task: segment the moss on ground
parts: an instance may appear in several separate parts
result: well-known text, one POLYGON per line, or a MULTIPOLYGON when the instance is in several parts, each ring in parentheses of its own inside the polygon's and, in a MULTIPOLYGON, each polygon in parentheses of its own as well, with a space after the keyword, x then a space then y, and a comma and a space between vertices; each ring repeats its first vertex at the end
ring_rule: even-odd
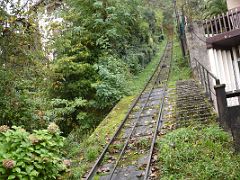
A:
POLYGON ((155 69, 157 64, 158 64, 166 44, 166 40, 159 46, 159 50, 156 55, 143 71, 136 76, 129 82, 129 87, 131 87, 131 91, 129 96, 124 97, 113 109, 108 115, 89 137, 84 140, 83 142, 79 143, 74 141, 75 137, 74 136, 78 137, 80 134, 72 134, 68 139, 66 146, 68 150, 69 157, 73 162, 73 166, 68 174, 63 178, 72 179, 79 179, 89 170, 100 154, 103 149, 109 141, 124 118, 130 106, 140 91, 141 91, 155 69))
POLYGON ((72 150, 72 157, 74 166, 69 175, 70 176, 74 179, 80 179, 93 164, 105 146, 109 141, 116 130, 124 118, 132 102, 135 98, 134 96, 129 96, 124 98, 123 98, 108 115, 96 129, 89 138, 88 138, 78 145, 76 146, 72 150))

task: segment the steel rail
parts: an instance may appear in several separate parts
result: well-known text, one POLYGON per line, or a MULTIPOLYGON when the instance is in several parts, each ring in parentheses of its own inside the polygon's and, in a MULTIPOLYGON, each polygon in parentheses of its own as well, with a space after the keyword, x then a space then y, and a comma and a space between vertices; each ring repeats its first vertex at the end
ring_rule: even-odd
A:
POLYGON ((154 136, 151 144, 150 153, 146 169, 144 177, 144 180, 147 180, 148 178, 151 165, 151 161, 153 154, 153 152, 155 144, 157 137, 157 135, 159 127, 163 126, 162 125, 162 118, 163 114, 162 111, 163 113, 164 102, 166 90, 166 87, 164 87, 164 94, 162 98, 160 110, 158 114, 158 119, 155 132, 154 131, 154 136))
POLYGON ((160 59, 160 60, 155 70, 152 75, 146 83, 143 89, 140 93, 136 99, 135 99, 121 124, 119 126, 112 138, 110 140, 108 144, 107 144, 99 157, 90 171, 87 177, 86 178, 87 180, 91 180, 94 176, 99 166, 108 150, 110 145, 112 144, 116 137, 119 133, 122 128, 129 117, 130 114, 133 109, 138 102, 143 93, 147 88, 147 87, 157 71, 158 71, 160 65, 163 57, 164 57, 167 46, 169 42, 167 42, 164 48, 164 52, 160 59))
MULTIPOLYGON (((144 110, 149 101, 149 99, 154 89, 154 85, 152 88, 151 86, 151 89, 147 97, 147 99, 145 103, 144 102, 144 106, 142 106, 140 113, 138 115, 137 119, 136 119, 133 127, 131 131, 131 132, 126 140, 123 148, 122 149, 120 154, 110 175, 110 178, 109 179, 111 180, 114 173, 120 161, 126 150, 126 148, 127 148, 130 141, 133 133, 137 125, 142 113, 143 113, 144 110)), ((155 86, 156 81, 154 84, 155 86)))
MULTIPOLYGON (((146 102, 145 101, 144 106, 142 106, 140 113, 138 115, 137 119, 136 119, 133 127, 125 142, 125 143, 117 160, 110 174, 109 180, 111 180, 114 173, 116 169, 117 168, 120 161, 126 150, 126 148, 127 148, 130 141, 133 133, 138 123, 142 113, 143 113, 144 110, 149 101, 150 98, 152 94, 154 89, 155 89, 154 86, 159 83, 158 78, 158 76, 157 76, 154 82, 154 84, 151 88, 149 93, 148 94, 146 102)), ((156 75, 159 75, 163 69, 164 68, 160 67, 160 72, 156 75)), ((165 50, 163 58, 164 57, 165 58, 167 50, 166 52, 165 50)))
MULTIPOLYGON (((144 180, 147 180, 148 178, 151 166, 152 159, 153 155, 154 148, 156 141, 159 127, 163 126, 162 125, 163 110, 165 101, 167 87, 165 82, 164 89, 164 93, 162 99, 161 105, 158 115, 158 119, 155 130, 153 139, 152 140, 150 151, 150 153, 146 169, 145 173, 144 180)), ((171 54, 171 60, 169 69, 167 77, 167 83, 169 79, 170 69, 171 71, 172 56, 172 51, 171 54)), ((173 47, 173 42, 172 45, 173 47)))

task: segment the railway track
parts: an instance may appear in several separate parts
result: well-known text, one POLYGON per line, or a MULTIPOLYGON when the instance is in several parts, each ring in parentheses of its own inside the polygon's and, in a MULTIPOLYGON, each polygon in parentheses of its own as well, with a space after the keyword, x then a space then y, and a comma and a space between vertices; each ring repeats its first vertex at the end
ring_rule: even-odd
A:
POLYGON ((151 169, 154 161, 153 158, 154 147, 157 135, 162 125, 162 121, 164 102, 166 91, 166 85, 169 75, 172 56, 172 42, 168 42, 166 46, 160 62, 145 87, 132 105, 123 121, 110 141, 104 149, 102 153, 99 157, 86 178, 88 180, 96 178, 103 180, 140 179, 151 179, 151 169))

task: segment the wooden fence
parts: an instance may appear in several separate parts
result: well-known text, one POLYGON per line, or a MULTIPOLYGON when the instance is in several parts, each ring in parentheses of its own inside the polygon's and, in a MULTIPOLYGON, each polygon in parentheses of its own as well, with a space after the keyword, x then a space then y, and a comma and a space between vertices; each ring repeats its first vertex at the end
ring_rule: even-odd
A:
POLYGON ((228 32, 233 30, 240 29, 240 6, 239 8, 233 9, 227 12, 217 16, 214 16, 214 18, 209 20, 204 20, 203 24, 205 31, 206 37, 212 37, 222 33, 228 32))

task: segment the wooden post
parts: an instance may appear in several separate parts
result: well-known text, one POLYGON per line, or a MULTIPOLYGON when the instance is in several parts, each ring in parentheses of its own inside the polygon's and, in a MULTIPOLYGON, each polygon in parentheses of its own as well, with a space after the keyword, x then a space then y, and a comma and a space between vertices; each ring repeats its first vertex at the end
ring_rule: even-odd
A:
POLYGON ((231 123, 229 119, 228 121, 228 114, 227 101, 225 88, 226 86, 225 84, 222 84, 214 86, 214 88, 216 92, 216 97, 218 110, 219 120, 220 125, 224 130, 229 131, 230 131, 231 123))
POLYGON ((221 21, 220 15, 218 15, 218 19, 220 30, 221 33, 223 33, 223 29, 221 21))
POLYGON ((214 22, 216 33, 217 35, 219 33, 218 28, 216 17, 215 15, 214 17, 214 22))
POLYGON ((231 121, 231 130, 233 138, 235 150, 236 152, 240 152, 240 114, 239 110, 240 106, 235 106, 231 107, 228 107, 228 111, 230 116, 229 118, 231 121))
POLYGON ((232 28, 230 20, 229 13, 227 11, 227 18, 229 30, 228 31, 232 30, 232 28))
POLYGON ((227 32, 228 31, 227 28, 226 22, 225 15, 226 14, 222 13, 222 17, 224 25, 224 32, 227 32))

